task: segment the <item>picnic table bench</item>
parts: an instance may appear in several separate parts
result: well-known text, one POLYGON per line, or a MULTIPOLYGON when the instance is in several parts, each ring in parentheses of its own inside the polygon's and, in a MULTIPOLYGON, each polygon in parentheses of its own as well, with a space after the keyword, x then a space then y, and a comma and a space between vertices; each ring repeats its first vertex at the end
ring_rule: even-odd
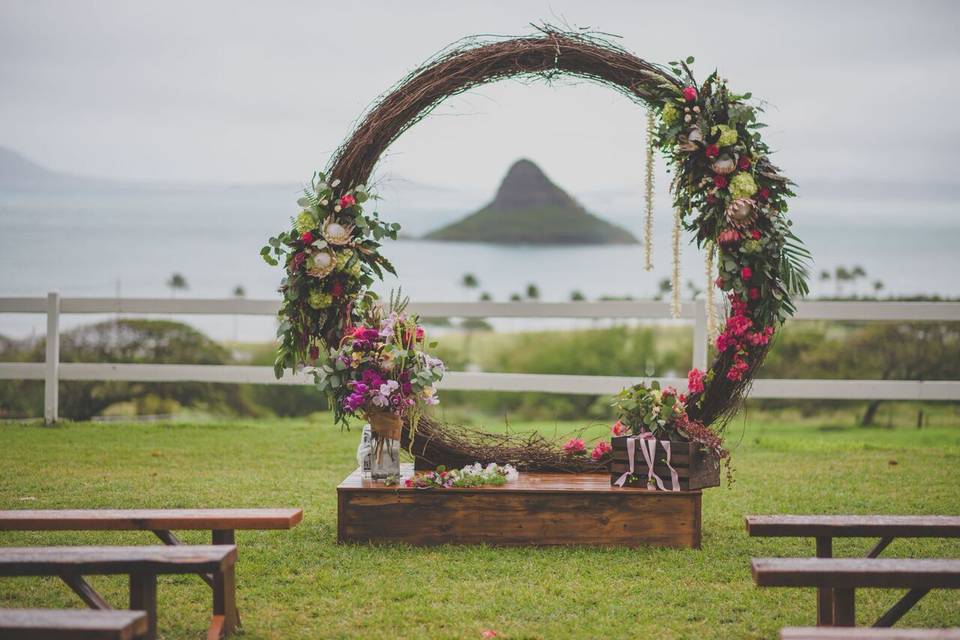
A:
POLYGON ((146 612, 148 629, 143 637, 152 640, 156 637, 157 597, 157 576, 168 574, 208 573, 214 576, 213 616, 208 632, 208 639, 230 634, 236 627, 234 567, 237 555, 235 545, 205 545, 201 546, 112 546, 100 547, 78 546, 52 547, 0 547, 0 577, 47 576, 59 576, 91 609, 110 610, 110 606, 98 592, 84 579, 84 575, 129 575, 129 609, 146 612))
POLYGON ((138 640, 144 637, 148 629, 147 615, 141 611, 29 609, 0 609, 0 637, 9 640, 138 640))
POLYGON ((752 560, 752 572, 755 583, 760 586, 831 588, 833 592, 833 625, 850 627, 855 625, 855 588, 904 588, 910 591, 876 621, 873 627, 889 627, 897 621, 933 588, 960 588, 960 560, 944 559, 872 559, 850 558, 762 558, 752 560))
POLYGON ((960 640, 960 629, 905 629, 871 628, 802 627, 788 627, 781 630, 780 635, 780 640, 960 640))
MULTIPOLYGON (((866 558, 877 558, 896 537, 922 537, 955 538, 960 537, 960 516, 920 515, 916 516, 860 515, 749 515, 744 518, 749 536, 774 537, 813 537, 816 542, 816 558, 829 558, 833 556, 833 539, 840 537, 876 537, 880 540, 867 552, 866 558)), ((817 601, 817 625, 824 626, 832 624, 833 606, 833 594, 829 588, 818 588, 817 601)))

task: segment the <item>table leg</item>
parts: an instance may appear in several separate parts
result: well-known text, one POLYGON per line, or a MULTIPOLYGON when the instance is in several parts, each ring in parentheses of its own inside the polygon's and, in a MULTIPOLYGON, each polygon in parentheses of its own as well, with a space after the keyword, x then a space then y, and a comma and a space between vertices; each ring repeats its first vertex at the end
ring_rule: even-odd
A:
MULTIPOLYGON (((833 612, 834 606, 833 597, 833 590, 828 587, 818 587, 817 592, 817 626, 830 626, 834 624, 834 619, 833 612)), ((832 537, 816 537, 816 557, 821 558, 828 558, 832 557, 832 537)))
POLYGON ((237 613, 235 601, 235 574, 233 564, 214 574, 213 609, 213 620, 211 624, 211 633, 215 625, 219 625, 219 637, 227 637, 235 630, 239 623, 239 617, 237 613))
POLYGON ((130 575, 130 596, 129 601, 131 610, 137 610, 146 612, 148 622, 148 628, 144 640, 155 640, 157 633, 157 575, 152 573, 138 573, 130 575))
MULTIPOLYGON (((225 544, 235 545, 235 530, 229 529, 222 530, 212 530, 212 543, 216 545, 225 544)), ((235 596, 234 594, 233 613, 235 626, 242 626, 240 615, 235 603, 235 596)), ((235 592, 235 587, 231 587, 231 589, 235 592)))
POLYGON ((840 627, 851 627, 855 626, 855 590, 851 588, 835 588, 833 591, 834 611, 833 616, 834 625, 840 627))

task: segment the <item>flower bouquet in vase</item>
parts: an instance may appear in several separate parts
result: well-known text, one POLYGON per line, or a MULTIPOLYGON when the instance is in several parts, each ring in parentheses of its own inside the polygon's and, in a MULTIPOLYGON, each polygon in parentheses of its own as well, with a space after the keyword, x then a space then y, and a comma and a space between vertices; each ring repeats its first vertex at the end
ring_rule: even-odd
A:
POLYGON ((434 385, 441 380, 445 369, 442 361, 426 352, 424 332, 416 317, 404 313, 408 300, 391 296, 389 306, 373 301, 361 313, 361 323, 347 329, 339 347, 330 349, 328 361, 315 369, 316 384, 332 398, 336 420, 344 425, 350 416, 364 418, 371 426, 371 477, 378 481, 399 476, 400 440, 404 421, 413 430, 428 407, 439 402, 434 385))

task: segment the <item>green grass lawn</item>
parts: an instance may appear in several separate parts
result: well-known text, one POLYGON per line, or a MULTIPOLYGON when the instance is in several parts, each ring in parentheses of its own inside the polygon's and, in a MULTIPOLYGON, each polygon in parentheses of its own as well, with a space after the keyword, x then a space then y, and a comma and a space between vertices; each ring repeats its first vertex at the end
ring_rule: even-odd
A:
MULTIPOLYGON (((780 626, 813 624, 815 611, 813 590, 756 589, 749 575, 750 556, 811 556, 811 540, 750 539, 745 535, 742 518, 747 513, 960 513, 960 427, 863 429, 827 422, 780 422, 774 417, 755 416, 730 428, 736 472, 736 484, 704 493, 702 550, 501 549, 482 547, 337 546, 335 485, 352 469, 357 432, 341 433, 328 419, 147 424, 77 423, 51 427, 0 423, 0 508, 223 507, 303 506, 304 523, 290 532, 239 532, 238 599, 246 638, 480 638, 482 630, 494 629, 504 638, 773 638, 780 626)), ((202 638, 209 609, 209 589, 194 576, 160 578, 160 629, 163 638, 202 638)), ((54 578, 0 579, 0 606, 78 607, 80 601, 54 578)), ((147 533, 0 533, 0 545, 154 543, 147 533)), ((960 626, 960 593, 934 591, 903 619, 901 626, 960 626)), ((960 557, 957 542, 897 540, 884 554, 888 556, 960 557)), ((858 623, 869 624, 901 594, 890 591, 869 590, 858 593, 858 623)), ((92 582, 117 607, 126 603, 125 580, 93 577, 92 582)), ((861 555, 873 541, 839 541, 837 555, 861 555)), ((187 542, 207 542, 207 534, 184 532, 187 542)), ((539 425, 563 433, 578 425, 539 425)))

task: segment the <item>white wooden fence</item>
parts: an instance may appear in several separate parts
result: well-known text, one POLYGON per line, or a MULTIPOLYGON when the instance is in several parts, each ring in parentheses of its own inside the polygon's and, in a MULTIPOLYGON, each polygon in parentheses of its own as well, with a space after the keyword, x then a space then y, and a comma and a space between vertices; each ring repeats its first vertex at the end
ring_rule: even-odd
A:
MULTIPOLYGON (((0 379, 45 380, 44 418, 48 423, 58 419, 58 381, 99 380, 158 382, 196 381, 201 382, 270 384, 310 384, 308 375, 288 372, 281 380, 275 379, 271 366, 87 363, 61 363, 59 356, 59 323, 61 314, 149 314, 276 315, 279 304, 275 300, 119 298, 62 298, 54 291, 43 297, 0 298, 0 313, 45 314, 47 322, 45 363, 0 363, 0 379)), ((669 303, 652 301, 609 301, 556 303, 529 302, 425 303, 410 304, 411 311, 427 317, 495 318, 565 318, 670 319, 669 303)), ((755 379, 751 398, 960 401, 960 381, 820 380, 798 379, 755 379)), ((442 384, 443 389, 596 394, 609 394, 643 379, 635 377, 507 373, 447 372, 442 384)), ((859 321, 960 321, 960 302, 805 302, 798 305, 797 319, 859 321)), ((708 355, 706 311, 703 302, 683 303, 680 318, 693 323, 694 334, 692 360, 695 367, 706 368, 708 355)), ((660 378, 661 383, 685 388, 685 378, 660 378)))

